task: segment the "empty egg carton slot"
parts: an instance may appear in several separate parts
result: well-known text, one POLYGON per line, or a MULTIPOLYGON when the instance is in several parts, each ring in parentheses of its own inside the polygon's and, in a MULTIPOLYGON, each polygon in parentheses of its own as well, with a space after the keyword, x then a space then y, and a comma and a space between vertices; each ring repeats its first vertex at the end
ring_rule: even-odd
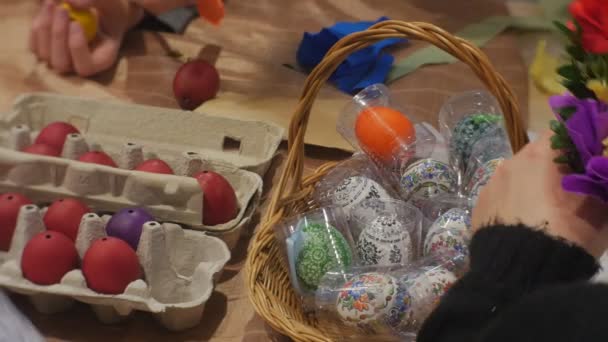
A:
MULTIPOLYGON (((130 283, 122 294, 114 295, 101 294, 90 289, 83 273, 80 269, 75 269, 64 275, 59 283, 45 286, 36 284, 25 278, 21 269, 21 260, 24 248, 30 239, 46 229, 43 222, 43 211, 34 205, 24 205, 20 210, 15 231, 9 251, 0 253, 0 286, 16 293, 27 295, 38 310, 47 313, 58 312, 69 309, 73 301, 80 301, 91 305, 98 318, 105 323, 117 322, 129 316, 131 312, 138 310, 153 313, 164 326, 172 330, 181 330, 195 326, 200 322, 204 307, 213 290, 214 281, 230 257, 230 253, 225 243, 202 232, 182 229, 179 225, 153 221, 145 223, 136 253, 143 272, 144 276, 130 283)), ((106 238, 105 227, 110 217, 91 213, 83 215, 75 243, 80 261, 95 240, 106 238)))

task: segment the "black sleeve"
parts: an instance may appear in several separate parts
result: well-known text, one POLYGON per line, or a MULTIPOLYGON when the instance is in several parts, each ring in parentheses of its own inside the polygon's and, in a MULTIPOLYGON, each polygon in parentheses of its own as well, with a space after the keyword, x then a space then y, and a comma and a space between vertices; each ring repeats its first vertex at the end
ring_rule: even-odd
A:
MULTIPOLYGON (((480 341, 575 341, 568 339, 559 339, 566 336, 564 329, 579 329, 583 326, 572 326, 573 311, 585 305, 588 309, 580 312, 588 313, 587 317, 579 316, 579 320, 594 320, 603 326, 608 314, 608 287, 601 285, 592 285, 584 282, 597 272, 599 267, 595 259, 581 248, 551 237, 540 231, 523 226, 505 226, 497 225, 479 230, 473 238, 470 248, 470 271, 448 291, 438 306, 422 326, 417 342, 480 341), (593 316, 593 307, 604 316, 593 316), (525 329, 532 329, 535 333, 526 335, 525 329), (533 335, 537 339, 527 339, 533 335)), ((596 339, 574 339, 578 341, 596 341, 596 339)))

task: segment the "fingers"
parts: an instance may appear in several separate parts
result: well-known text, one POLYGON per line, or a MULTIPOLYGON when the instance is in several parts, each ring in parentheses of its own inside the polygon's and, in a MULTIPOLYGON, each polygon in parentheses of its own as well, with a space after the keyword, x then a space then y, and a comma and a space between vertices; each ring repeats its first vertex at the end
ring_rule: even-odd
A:
POLYGON ((68 45, 68 40, 70 20, 67 11, 60 6, 56 6, 54 11, 51 34, 51 41, 50 64, 53 69, 60 73, 66 73, 71 71, 71 58, 68 45))
POLYGON ((93 51, 91 51, 82 28, 78 23, 72 22, 69 27, 69 35, 68 42, 74 70, 81 76, 87 77, 110 68, 114 63, 117 57, 119 45, 116 41, 102 36, 98 44, 93 51))
POLYGON ((37 17, 33 20, 31 39, 31 46, 33 51, 40 60, 49 61, 51 51, 50 43, 51 27, 52 25, 53 13, 55 6, 53 0, 46 0, 43 5, 41 10, 37 17))
POLYGON ((95 2, 95 0, 66 0, 69 4, 75 8, 82 9, 86 9, 94 6, 95 2))

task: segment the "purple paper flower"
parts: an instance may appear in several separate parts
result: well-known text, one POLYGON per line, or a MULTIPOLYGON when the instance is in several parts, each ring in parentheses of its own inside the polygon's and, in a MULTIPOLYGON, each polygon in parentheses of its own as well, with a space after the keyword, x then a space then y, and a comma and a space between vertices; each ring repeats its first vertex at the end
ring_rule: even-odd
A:
POLYGON ((566 108, 571 108, 573 112, 565 123, 569 135, 575 146, 585 170, 583 174, 573 174, 565 176, 562 182, 563 187, 566 191, 594 196, 608 203, 608 158, 602 156, 604 147, 602 141, 608 137, 608 105, 593 99, 580 99, 570 95, 563 95, 550 98, 550 104, 558 119, 563 121, 558 112, 566 108))

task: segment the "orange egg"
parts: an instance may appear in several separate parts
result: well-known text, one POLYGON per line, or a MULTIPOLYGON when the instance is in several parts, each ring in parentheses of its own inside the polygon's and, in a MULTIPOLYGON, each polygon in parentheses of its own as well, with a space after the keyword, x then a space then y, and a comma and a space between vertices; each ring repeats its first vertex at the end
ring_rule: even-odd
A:
POLYGON ((403 144, 409 144, 415 141, 415 128, 411 121, 402 113, 393 109, 386 107, 369 107, 359 113, 355 125, 355 133, 361 147, 364 151, 385 162, 391 161, 398 147, 403 144))

